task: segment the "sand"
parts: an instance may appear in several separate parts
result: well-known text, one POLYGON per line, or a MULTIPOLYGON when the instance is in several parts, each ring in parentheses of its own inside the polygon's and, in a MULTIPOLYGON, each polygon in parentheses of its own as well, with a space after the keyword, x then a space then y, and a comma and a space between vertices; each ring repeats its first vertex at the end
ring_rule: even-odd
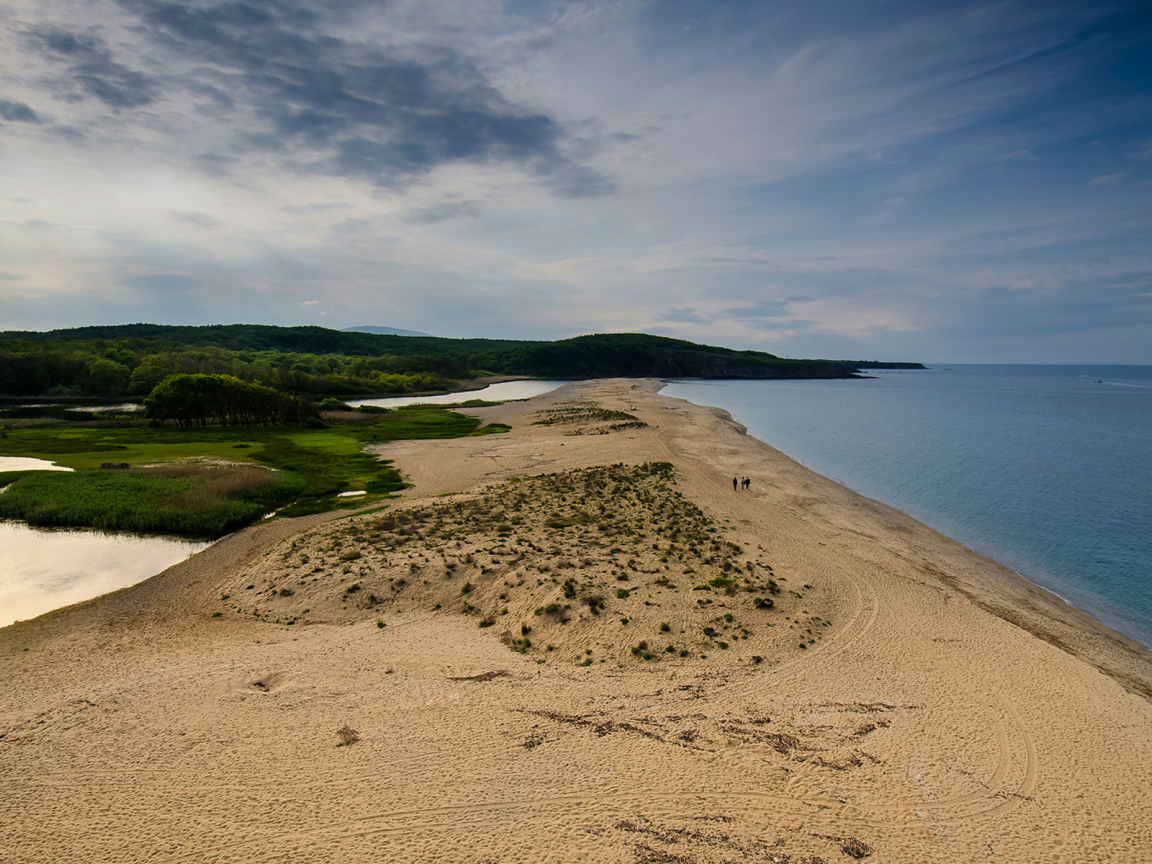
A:
POLYGON ((507 435, 381 445, 415 486, 382 510, 267 522, 230 537, 141 585, 0 630, 0 861, 468 862, 757 862, 1152 861, 1152 666, 1146 653, 995 564, 905 516, 822 478, 747 435, 725 413, 658 396, 656 382, 602 381, 569 385, 544 397, 471 412, 514 427, 507 435), (733 492, 732 475, 751 477, 750 491, 733 492))

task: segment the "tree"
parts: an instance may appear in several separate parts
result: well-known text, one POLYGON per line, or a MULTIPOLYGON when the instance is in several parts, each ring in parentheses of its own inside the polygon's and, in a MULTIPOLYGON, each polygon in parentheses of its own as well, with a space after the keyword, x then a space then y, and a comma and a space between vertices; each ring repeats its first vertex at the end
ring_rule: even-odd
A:
POLYGON ((109 359, 100 357, 95 357, 88 361, 86 369, 92 390, 101 395, 118 395, 126 391, 130 380, 131 372, 127 366, 109 359))
POLYGON ((317 410, 302 399, 280 393, 268 387, 243 381, 231 375, 180 374, 167 377, 157 385, 145 400, 146 416, 156 422, 172 421, 181 427, 216 425, 250 425, 298 423, 317 416, 317 410))

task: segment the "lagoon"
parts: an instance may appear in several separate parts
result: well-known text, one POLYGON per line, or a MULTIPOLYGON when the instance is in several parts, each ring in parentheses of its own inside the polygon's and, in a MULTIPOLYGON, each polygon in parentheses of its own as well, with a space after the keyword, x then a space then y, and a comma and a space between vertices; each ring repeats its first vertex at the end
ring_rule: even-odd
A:
POLYGON ((15 471, 72 471, 73 469, 42 459, 28 457, 0 456, 0 473, 15 471))
POLYGON ((565 381, 532 379, 500 382, 489 385, 482 389, 431 396, 411 396, 361 400, 347 403, 355 408, 363 405, 387 408, 395 408, 413 405, 451 405, 475 399, 481 399, 487 401, 506 401, 526 399, 547 393, 569 382, 565 381))
MULTIPOLYGON (((43 530, 16 522, 0 522, 0 627, 143 581, 204 548, 210 544, 163 537, 148 537, 81 530, 43 530)), ((0 471, 69 471, 73 470, 45 460, 25 457, 0 456, 0 471)))
POLYGON ((185 559, 210 544, 162 537, 147 537, 82 530, 44 530, 13 522, 0 522, 0 627, 140 582, 185 559))

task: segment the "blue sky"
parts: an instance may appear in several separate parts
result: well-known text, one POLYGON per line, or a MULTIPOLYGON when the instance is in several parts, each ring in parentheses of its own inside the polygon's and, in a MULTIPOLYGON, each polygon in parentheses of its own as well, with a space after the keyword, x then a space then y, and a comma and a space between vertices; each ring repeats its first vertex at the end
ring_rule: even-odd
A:
POLYGON ((121 322, 390 325, 450 336, 554 338, 589 332, 638 330, 794 356, 993 362, 1152 362, 1152 13, 1141 3, 708 2, 498 3, 261 0, 175 3, 162 0, 0 0, 0 329, 37 329, 121 322))

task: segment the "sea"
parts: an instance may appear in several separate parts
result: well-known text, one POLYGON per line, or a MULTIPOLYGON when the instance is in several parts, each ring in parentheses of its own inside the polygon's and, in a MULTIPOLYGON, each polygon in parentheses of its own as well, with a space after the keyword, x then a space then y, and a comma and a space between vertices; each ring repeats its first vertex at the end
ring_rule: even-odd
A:
POLYGON ((820 474, 904 512, 1005 565, 1129 638, 1152 648, 1152 366, 1057 366, 940 364, 925 370, 869 370, 867 379, 818 381, 669 381, 662 394, 727 410, 754 435, 820 474))

